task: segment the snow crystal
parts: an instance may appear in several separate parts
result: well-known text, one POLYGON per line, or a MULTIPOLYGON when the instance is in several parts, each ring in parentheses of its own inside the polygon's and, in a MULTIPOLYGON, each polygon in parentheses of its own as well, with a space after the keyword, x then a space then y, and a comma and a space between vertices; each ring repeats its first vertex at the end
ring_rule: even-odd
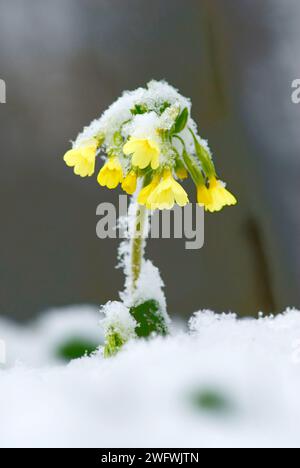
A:
POLYGON ((18 365, 9 370, 0 370, 0 447, 7 447, 180 447, 193 448, 210 447, 257 448, 300 448, 300 343, 300 311, 289 310, 276 318, 238 319, 233 315, 217 315, 207 311, 197 313, 192 322, 193 334, 181 333, 164 338, 157 337, 149 341, 135 340, 127 344, 119 354, 111 359, 103 359, 101 353, 75 361, 66 366, 36 369, 18 365), (213 407, 214 400, 224 402, 213 407))

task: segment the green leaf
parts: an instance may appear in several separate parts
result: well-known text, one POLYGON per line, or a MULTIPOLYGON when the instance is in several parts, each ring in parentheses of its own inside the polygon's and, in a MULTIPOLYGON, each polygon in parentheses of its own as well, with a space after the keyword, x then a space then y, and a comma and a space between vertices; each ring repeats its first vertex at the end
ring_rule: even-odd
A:
POLYGON ((228 412, 232 409, 232 405, 230 401, 222 394, 218 391, 209 388, 207 389, 199 390, 195 392, 191 395, 191 401, 194 406, 199 409, 207 412, 220 413, 228 412))
POLYGON ((183 131, 186 126, 189 117, 189 113, 188 108, 185 108, 178 116, 176 120, 173 128, 172 131, 173 134, 177 134, 183 131))
POLYGON ((163 114, 164 111, 172 105, 169 102, 165 101, 161 106, 159 109, 160 114, 163 114))
POLYGON ((131 308, 130 312, 136 321, 138 325, 135 330, 138 337, 149 337, 152 333, 156 333, 164 336, 168 334, 168 329, 164 318, 161 312, 160 306, 157 301, 153 300, 149 300, 137 306, 131 308))
POLYGON ((148 112, 148 109, 146 105, 144 104, 136 104, 134 108, 132 110, 131 108, 131 113, 134 115, 144 114, 148 112))
POLYGON ((58 358, 65 361, 69 361, 74 359, 78 359, 85 356, 85 355, 89 355, 96 351, 99 345, 97 343, 83 339, 79 338, 71 338, 71 339, 62 344, 57 348, 55 353, 58 358))

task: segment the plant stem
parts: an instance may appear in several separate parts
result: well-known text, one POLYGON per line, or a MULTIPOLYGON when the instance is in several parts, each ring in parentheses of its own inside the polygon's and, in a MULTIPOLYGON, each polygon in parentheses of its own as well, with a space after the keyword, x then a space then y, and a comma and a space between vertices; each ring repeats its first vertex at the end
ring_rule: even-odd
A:
POLYGON ((143 206, 136 204, 136 215, 134 233, 132 241, 131 263, 132 275, 132 293, 136 292, 137 283, 139 279, 141 271, 145 244, 145 224, 147 217, 147 209, 143 206))

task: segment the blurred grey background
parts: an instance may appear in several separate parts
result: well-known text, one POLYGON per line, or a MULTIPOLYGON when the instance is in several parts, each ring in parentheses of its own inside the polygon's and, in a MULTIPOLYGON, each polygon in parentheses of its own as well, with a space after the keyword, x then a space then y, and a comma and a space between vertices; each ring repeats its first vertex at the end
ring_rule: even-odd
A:
POLYGON ((95 179, 81 181, 65 166, 61 158, 80 129, 101 113, 124 90, 143 85, 152 78, 165 79, 192 98, 194 115, 203 136, 209 139, 220 173, 239 200, 239 206, 206 217, 206 245, 201 251, 185 251, 183 241, 150 241, 148 254, 160 268, 165 281, 170 314, 186 316, 202 308, 256 315, 258 311, 277 312, 288 306, 300 306, 300 107, 291 103, 291 81, 300 77, 300 4, 298 0, 75 0, 0 0, 0 77, 7 83, 7 103, 0 105, 1 170, 0 175, 1 198, 0 314, 22 320, 37 315, 48 307, 76 303, 103 303, 116 298, 123 285, 123 272, 114 269, 118 242, 111 240, 100 241, 96 237, 96 205, 103 201, 116 200, 117 194, 100 188, 95 179))

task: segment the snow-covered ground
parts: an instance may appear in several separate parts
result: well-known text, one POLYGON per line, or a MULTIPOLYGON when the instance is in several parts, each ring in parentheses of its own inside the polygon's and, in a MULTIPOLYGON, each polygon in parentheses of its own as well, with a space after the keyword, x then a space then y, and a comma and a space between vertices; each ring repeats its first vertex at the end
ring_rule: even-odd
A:
MULTIPOLYGON (((62 320, 65 325, 59 325, 58 312, 27 330, 0 323, 0 338, 5 337, 8 355, 12 345, 14 356, 9 366, 0 370, 0 447, 247 447, 300 447, 300 312, 290 310, 276 318, 266 318, 237 320, 234 315, 217 315, 210 312, 199 312, 190 323, 190 331, 177 330, 167 338, 155 338, 147 342, 142 340, 129 343, 115 358, 103 359, 100 353, 64 365, 52 359, 47 360, 49 352, 66 331, 66 317, 62 320)), ((75 310, 74 331, 89 334, 78 315, 75 310)), ((98 316, 96 311, 86 309, 91 325, 98 316)), ((101 331, 96 326, 91 333, 101 337, 101 331)), ((70 329, 72 310, 67 313, 70 329)))
MULTIPOLYGON (((37 320, 26 326, 18 325, 10 321, 0 318, 0 340, 5 343, 5 365, 1 368, 7 368, 19 363, 32 367, 50 365, 62 363, 63 361, 59 356, 59 350, 65 345, 75 340, 96 345, 103 344, 103 333, 99 326, 100 317, 99 312, 99 308, 90 306, 71 306, 60 309, 55 309, 48 311, 37 320)), ((0 352, 0 370, 2 360, 0 352)))

